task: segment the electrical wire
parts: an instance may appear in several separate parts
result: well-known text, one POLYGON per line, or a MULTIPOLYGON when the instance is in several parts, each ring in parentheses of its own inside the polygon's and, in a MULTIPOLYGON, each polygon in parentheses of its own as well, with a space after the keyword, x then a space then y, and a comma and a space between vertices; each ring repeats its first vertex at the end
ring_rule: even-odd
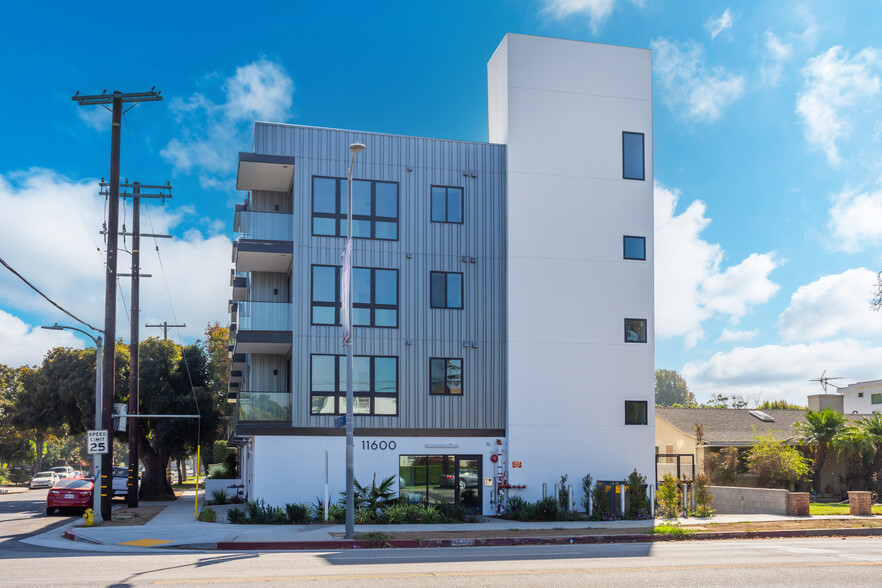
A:
POLYGON ((0 263, 20 279, 32 289, 39 294, 54 306, 78 322, 97 332, 101 333, 105 332, 101 329, 99 329, 80 319, 73 314, 62 307, 33 285, 13 268, 4 260, 0 257, 0 263))

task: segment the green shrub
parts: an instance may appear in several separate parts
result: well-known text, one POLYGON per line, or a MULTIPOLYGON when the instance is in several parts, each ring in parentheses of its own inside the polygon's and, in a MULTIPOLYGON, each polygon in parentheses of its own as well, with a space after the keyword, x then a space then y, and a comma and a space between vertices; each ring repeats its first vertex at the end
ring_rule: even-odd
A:
POLYGON ((284 509, 267 505, 262 498, 260 501, 248 501, 245 505, 245 513, 247 518, 247 522, 254 524, 284 524, 286 521, 286 514, 284 509))
POLYGON ((519 496, 509 496, 507 499, 504 513, 506 517, 516 520, 523 520, 530 515, 530 504, 521 497, 519 496))
POLYGON ((753 435, 753 443, 748 451, 747 462, 750 472, 758 476, 757 485, 761 487, 766 487, 787 489, 794 483, 806 477, 810 469, 807 459, 802 455, 798 449, 789 445, 783 440, 778 439, 771 433, 753 435))
POLYGON ((565 511, 569 511, 569 491, 567 486, 568 478, 568 473, 561 476, 558 489, 558 495, 557 497, 560 508, 565 511))
POLYGON ((590 473, 584 476, 581 481, 582 494, 581 503, 584 512, 587 513, 590 511, 591 499, 591 488, 593 480, 590 473))
POLYGON ((374 522, 375 511, 363 506, 364 507, 357 508, 354 515, 354 522, 357 524, 369 524, 374 522))
POLYGON ((610 509, 609 504, 609 498, 608 493, 604 486, 598 482, 591 491, 592 511, 592 519, 597 520, 610 520, 613 514, 610 509))
POLYGON ((710 516, 715 512, 710 507, 713 500, 713 496, 710 490, 711 481, 708 475, 703 473, 698 473, 693 480, 693 490, 696 508, 695 514, 700 517, 706 517, 710 516))
MULTIPOLYGON (((384 509, 395 500, 396 491, 394 490, 395 476, 390 476, 382 480, 378 486, 376 482, 376 474, 374 474, 371 486, 363 486, 356 480, 354 480, 354 504, 356 509, 363 507, 368 509, 373 512, 379 509, 384 509)), ((345 501, 346 492, 341 492, 342 497, 345 501)))
POLYGON ((328 510, 328 522, 339 523, 345 522, 345 506, 338 504, 330 504, 328 510))
POLYGON ((206 502, 206 504, 221 505, 227 504, 227 496, 225 490, 213 490, 211 500, 206 502))
POLYGON ((626 480, 626 484, 629 489, 629 505, 623 518, 630 519, 646 519, 650 518, 650 502, 646 492, 647 487, 646 482, 646 478, 637 472, 636 467, 626 480))
POLYGON ((405 509, 404 518, 404 522, 409 523, 416 523, 425 522, 426 512, 430 509, 434 510, 434 507, 431 506, 427 508, 420 504, 406 504, 408 505, 403 505, 405 509))
POLYGON ((213 523, 216 522, 217 516, 216 512, 211 508, 204 508, 202 512, 199 513, 197 520, 204 522, 209 522, 213 523))
POLYGON ((441 521, 446 523, 465 522, 468 513, 465 508, 461 505, 449 503, 439 503, 441 504, 434 505, 439 513, 441 521))
POLYGON ((301 525, 310 523, 313 519, 312 514, 312 508, 310 504, 306 503, 298 503, 294 504, 288 503, 285 506, 286 523, 301 525))
POLYGON ((442 518, 441 514, 438 510, 434 505, 430 505, 427 507, 422 508, 422 522, 426 524, 436 524, 442 522, 442 518))
POLYGON ((246 522, 246 514, 244 510, 238 508, 234 508, 227 511, 227 522, 234 524, 241 524, 246 522))
POLYGON ((658 515, 666 519, 675 519, 679 515, 680 509, 680 500, 677 479, 670 474, 665 474, 656 494, 658 515))
POLYGON ((403 523, 405 521, 405 517, 408 511, 408 507, 406 505, 398 504, 390 504, 385 509, 379 517, 378 515, 378 522, 380 521, 389 524, 403 523))
POLYGON ((666 524, 660 525, 648 531, 649 533, 654 534, 666 535, 681 538, 694 533, 694 530, 686 529, 682 528, 679 523, 675 524, 666 524))
POLYGON ((548 496, 531 505, 529 510, 530 514, 530 518, 534 520, 551 521, 559 520, 561 513, 561 509, 557 499, 554 497, 548 496))

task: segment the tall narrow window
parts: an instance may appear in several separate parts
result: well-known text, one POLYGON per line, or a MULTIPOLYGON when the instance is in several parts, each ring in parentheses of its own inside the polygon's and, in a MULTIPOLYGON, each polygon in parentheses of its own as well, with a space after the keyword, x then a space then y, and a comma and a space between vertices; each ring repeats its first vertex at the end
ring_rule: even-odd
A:
POLYGON ((458 187, 431 186, 431 221, 442 223, 463 223, 463 188, 458 187))
POLYGON ((629 236, 625 235, 623 239, 623 255, 624 259, 637 260, 646 260, 645 241, 645 237, 633 236, 629 236))
MULTIPOLYGON (((389 356, 354 356, 353 361, 354 414, 397 416, 398 368, 398 358, 389 356)), ((345 355, 311 355, 311 414, 346 414, 346 366, 345 355)))
MULTIPOLYGON (((353 308, 353 325, 365 327, 398 327, 398 270, 392 269, 355 267, 352 274, 353 308)), ((312 265, 312 278, 311 323, 317 325, 340 325, 340 266, 312 265)))
POLYGON ((463 362, 462 358, 430 358, 430 394, 435 395, 462 395, 462 372, 463 362))
MULTIPOLYGON (((382 181, 353 180, 352 190, 353 208, 353 236, 357 238, 388 240, 398 240, 398 183, 382 181)), ((312 224, 312 234, 318 236, 346 236, 347 220, 348 187, 346 178, 338 178, 313 176, 312 224)))
POLYGON ((445 309, 463 309, 463 274, 456 272, 430 272, 430 304, 431 308, 445 309))
POLYGON ((623 162, 623 179, 645 180, 644 147, 644 133, 624 132, 622 134, 623 162))
POLYGON ((632 342, 647 343, 647 323, 646 319, 640 319, 626 318, 624 326, 625 330, 624 335, 624 342, 632 342))

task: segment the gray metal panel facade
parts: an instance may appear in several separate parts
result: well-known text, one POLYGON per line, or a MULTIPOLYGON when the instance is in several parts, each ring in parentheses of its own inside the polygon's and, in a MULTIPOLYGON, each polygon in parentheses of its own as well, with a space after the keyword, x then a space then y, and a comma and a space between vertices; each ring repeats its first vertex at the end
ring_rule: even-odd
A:
MULTIPOLYGON (((367 149, 357 157, 354 178, 397 182, 399 186, 398 241, 354 239, 353 266, 399 269, 399 329, 355 327, 355 355, 391 355, 399 357, 398 416, 356 416, 356 427, 424 429, 503 429, 505 421, 505 145, 429 139, 256 122, 254 134, 255 153, 296 157, 292 204, 294 255, 291 284, 293 305, 293 427, 333 427, 333 416, 310 416, 310 354, 344 354, 339 328, 310 325, 311 266, 316 264, 339 265, 345 238, 311 236, 312 176, 347 177, 351 143, 359 140, 367 149), (429 394, 429 360, 432 356, 463 358, 463 396, 433 396, 429 394), (463 272, 464 309, 460 310, 430 308, 430 271, 463 272), (464 188, 463 224, 430 222, 430 191, 431 185, 456 186, 464 188)), ((265 210, 279 200, 269 193, 253 193, 252 202, 265 210)))

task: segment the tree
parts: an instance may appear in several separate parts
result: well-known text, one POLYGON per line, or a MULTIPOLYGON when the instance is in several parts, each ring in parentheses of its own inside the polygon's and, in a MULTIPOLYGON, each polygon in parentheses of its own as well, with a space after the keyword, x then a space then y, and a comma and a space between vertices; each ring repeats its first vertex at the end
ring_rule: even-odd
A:
POLYGON ((806 410, 806 407, 800 405, 788 403, 787 401, 783 400, 772 401, 766 400, 757 407, 760 410, 800 410, 806 410))
POLYGON ((864 480, 863 471, 863 456, 873 450, 873 442, 866 430, 861 427, 846 424, 832 439, 832 446, 837 452, 838 457, 844 455, 848 456, 847 486, 849 490, 858 489, 864 480))
POLYGON ((858 425, 865 433, 868 439, 873 446, 875 451, 874 457, 868 473, 868 479, 874 475, 878 475, 882 466, 882 414, 878 413, 873 413, 872 415, 863 417, 858 421, 858 425))
MULTIPOLYGON (((216 322, 207 326, 205 332, 205 340, 200 344, 207 358, 207 386, 212 396, 216 411, 219 416, 218 424, 211 440, 226 439, 224 423, 228 418, 225 414, 229 405, 227 398, 229 387, 231 364, 231 359, 228 352, 229 340, 229 326, 225 327, 216 322)), ((214 442, 203 446, 204 459, 202 464, 207 476, 209 464, 223 462, 223 456, 214 455, 214 442)))
POLYGON ((171 341, 151 338, 140 344, 140 371, 141 375, 140 398, 141 412, 145 414, 176 415, 200 414, 202 418, 147 418, 137 419, 137 433, 139 440, 139 456, 145 467, 139 494, 142 499, 173 500, 175 496, 165 474, 171 456, 182 450, 194 451, 197 443, 208 445, 213 439, 219 424, 219 412, 211 391, 207 388, 209 381, 208 359, 200 344, 180 347, 171 341))
POLYGON ((20 391, 20 384, 18 376, 22 368, 16 369, 0 364, 0 464, 14 465, 34 462, 36 458, 36 447, 33 441, 32 431, 23 431, 16 427, 13 421, 15 400, 20 391))
POLYGON ((686 406, 692 406, 696 405, 696 400, 693 394, 689 390, 685 381, 680 374, 673 370, 659 369, 655 371, 655 401, 658 406, 671 406, 675 404, 686 406))
POLYGON ((788 445, 782 440, 776 438, 772 433, 755 435, 753 443, 747 454, 747 460, 749 471, 758 477, 757 483, 759 487, 767 487, 787 489, 806 476, 810 469, 806 460, 798 449, 788 445))
POLYGON ((845 427, 845 416, 829 408, 822 411, 807 410, 804 419, 794 424, 794 431, 801 437, 804 444, 815 449, 810 474, 815 490, 820 492, 821 488, 820 475, 827 458, 830 444, 835 436, 845 427))

